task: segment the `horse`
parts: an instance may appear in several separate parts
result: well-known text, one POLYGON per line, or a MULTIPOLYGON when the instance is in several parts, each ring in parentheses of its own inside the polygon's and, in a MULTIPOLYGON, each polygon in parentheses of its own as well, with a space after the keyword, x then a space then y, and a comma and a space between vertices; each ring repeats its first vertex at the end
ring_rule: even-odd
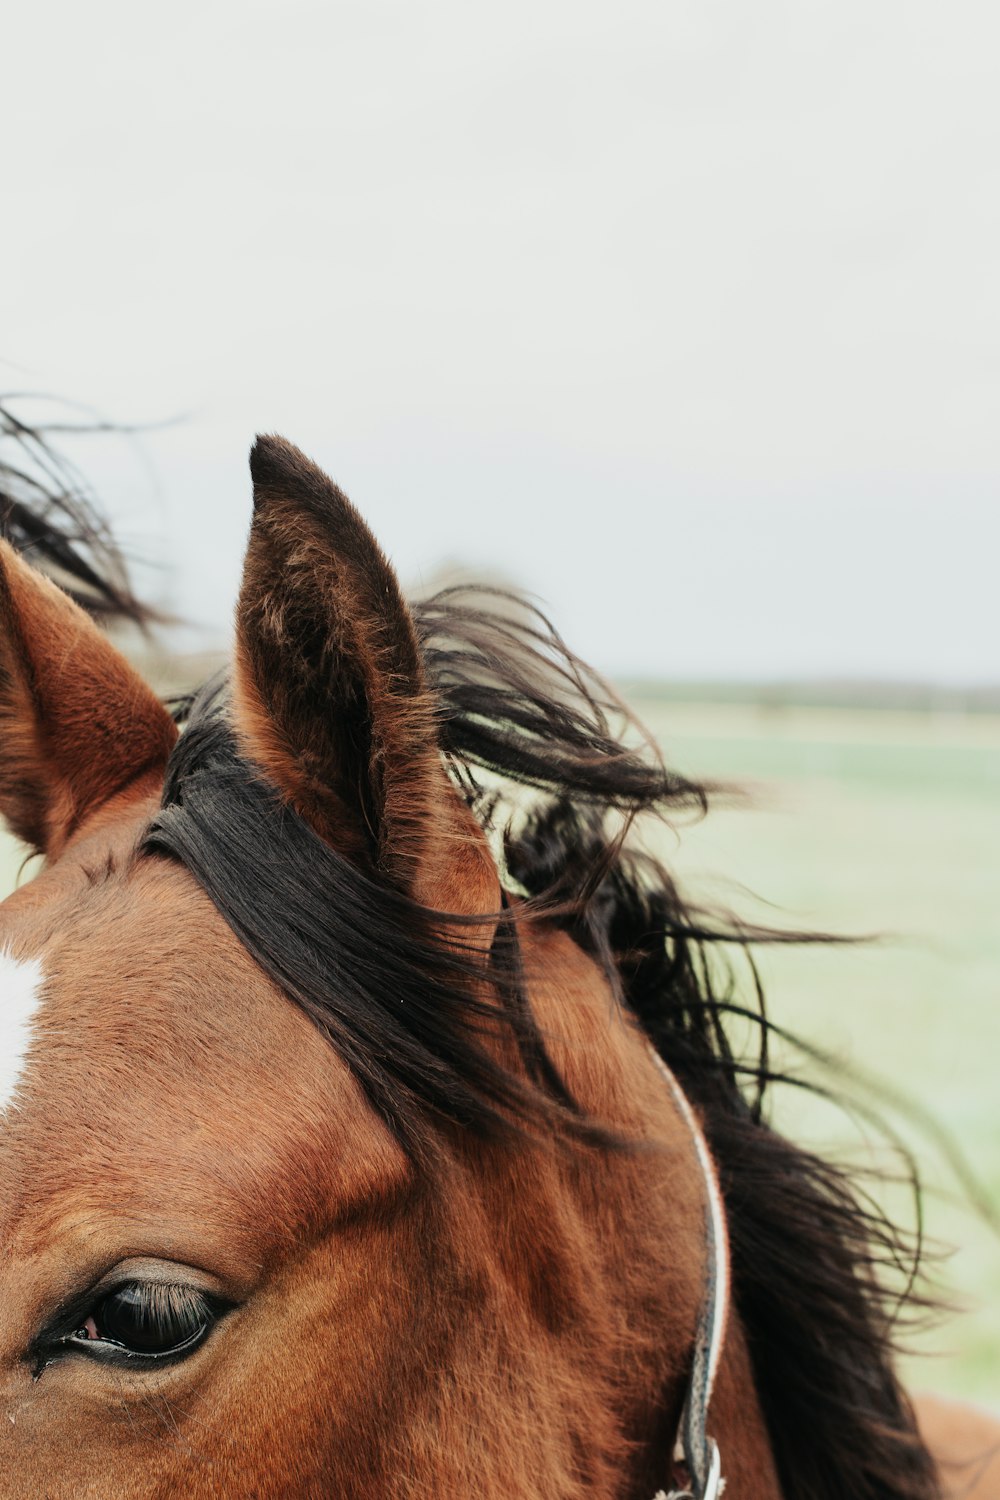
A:
POLYGON ((252 448, 253 505, 230 672, 169 710, 76 601, 0 542, 0 812, 44 865, 0 907, 0 1248, 0 1494, 6 1500, 336 1496, 340 1500, 658 1500, 682 1495, 733 1500, 933 1500, 946 1485, 893 1368, 893 1301, 882 1271, 901 1240, 839 1170, 786 1140, 767 1123, 767 1025, 749 1062, 726 1030, 751 1012, 728 986, 720 954, 742 950, 743 931, 686 904, 670 876, 631 836, 636 819, 701 808, 706 795, 612 716, 617 703, 549 628, 500 593, 450 591, 411 607, 372 533, 345 495, 292 445, 269 436, 252 448))

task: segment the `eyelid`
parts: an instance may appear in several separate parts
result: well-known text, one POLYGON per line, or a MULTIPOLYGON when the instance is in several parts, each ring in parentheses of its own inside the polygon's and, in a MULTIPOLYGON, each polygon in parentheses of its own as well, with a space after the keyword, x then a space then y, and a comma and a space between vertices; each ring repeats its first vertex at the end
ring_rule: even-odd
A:
POLYGON ((134 1282, 186 1287, 229 1302, 234 1300, 220 1284, 218 1278, 194 1266, 146 1257, 128 1257, 112 1266, 87 1288, 86 1295, 96 1298, 108 1295, 122 1285, 134 1282))

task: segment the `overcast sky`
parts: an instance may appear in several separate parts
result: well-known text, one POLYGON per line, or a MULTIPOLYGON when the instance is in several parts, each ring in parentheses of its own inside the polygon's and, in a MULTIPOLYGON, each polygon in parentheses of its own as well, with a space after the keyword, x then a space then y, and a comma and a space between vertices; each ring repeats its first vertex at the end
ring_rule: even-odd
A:
POLYGON ((299 3, 43 4, 8 10, 3 25, 0 389, 63 393, 129 423, 184 417, 133 447, 103 442, 81 455, 130 542, 164 562, 163 588, 218 637, 227 630, 249 510, 246 452, 255 429, 282 431, 320 460, 366 513, 407 581, 428 580, 444 560, 494 569, 544 595, 569 641, 610 671, 672 675, 886 674, 959 680, 1000 679, 997 572, 1000 549, 1000 11, 992 0, 723 1, 513 0, 489 6, 462 0, 299 3))

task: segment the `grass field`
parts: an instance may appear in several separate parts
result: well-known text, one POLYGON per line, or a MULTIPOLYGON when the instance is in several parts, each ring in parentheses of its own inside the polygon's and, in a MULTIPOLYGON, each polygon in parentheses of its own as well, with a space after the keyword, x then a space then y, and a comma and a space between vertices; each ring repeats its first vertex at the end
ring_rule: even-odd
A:
MULTIPOLYGON (((674 766, 698 776, 737 782, 754 794, 747 804, 724 806, 662 847, 689 887, 760 922, 884 936, 876 945, 769 949, 760 958, 775 1019, 898 1088, 923 1105, 960 1145, 995 1206, 1000 1210, 1000 747, 1000 717, 672 703, 646 698, 636 704, 674 766)), ((909 1363, 910 1382, 1000 1402, 1000 1237, 956 1200, 957 1185, 930 1138, 906 1128, 927 1180, 927 1229, 934 1240, 954 1249, 941 1274, 947 1290, 966 1310, 917 1340, 923 1354, 909 1363)), ((777 1100, 777 1121, 795 1134, 839 1149, 847 1138, 840 1118, 791 1092, 777 1100)), ((10 844, 0 847, 0 880, 12 885, 17 862, 10 844)))
MULTIPOLYGON (((665 846, 672 865, 695 890, 759 922, 856 934, 882 934, 877 944, 769 949, 760 956, 773 1017, 906 1094, 926 1109, 955 1140, 1000 1213, 1000 717, 709 705, 637 701, 637 707, 674 766, 690 774, 739 782, 753 794, 747 806, 724 806, 665 846)), ((912 1382, 1000 1402, 1000 1236, 955 1199, 958 1185, 926 1134, 903 1127, 926 1179, 926 1233, 951 1255, 938 1271, 946 1291, 964 1310, 915 1340, 923 1356, 909 1362, 912 1382)), ((790 1091, 777 1100, 777 1122, 797 1135, 827 1146, 846 1142, 844 1121, 790 1091)))

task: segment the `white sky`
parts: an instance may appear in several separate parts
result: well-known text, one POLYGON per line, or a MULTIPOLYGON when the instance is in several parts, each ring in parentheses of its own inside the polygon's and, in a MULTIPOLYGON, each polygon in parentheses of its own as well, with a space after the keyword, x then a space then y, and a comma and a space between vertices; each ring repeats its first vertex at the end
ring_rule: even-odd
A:
POLYGON ((94 444, 83 458, 130 540, 164 562, 181 608, 221 634, 231 613, 249 507, 245 454, 255 429, 283 431, 325 465, 364 510, 408 581, 429 577, 443 559, 493 567, 543 594, 571 643, 606 669, 667 675, 844 673, 971 680, 1000 678, 996 573, 1000 539, 1000 11, 993 0, 795 0, 604 1, 386 0, 149 5, 96 1, 10 7, 3 20, 0 111, 5 149, 0 240, 0 387, 65 393, 127 422, 187 416, 143 443, 160 488, 126 444, 94 444))

